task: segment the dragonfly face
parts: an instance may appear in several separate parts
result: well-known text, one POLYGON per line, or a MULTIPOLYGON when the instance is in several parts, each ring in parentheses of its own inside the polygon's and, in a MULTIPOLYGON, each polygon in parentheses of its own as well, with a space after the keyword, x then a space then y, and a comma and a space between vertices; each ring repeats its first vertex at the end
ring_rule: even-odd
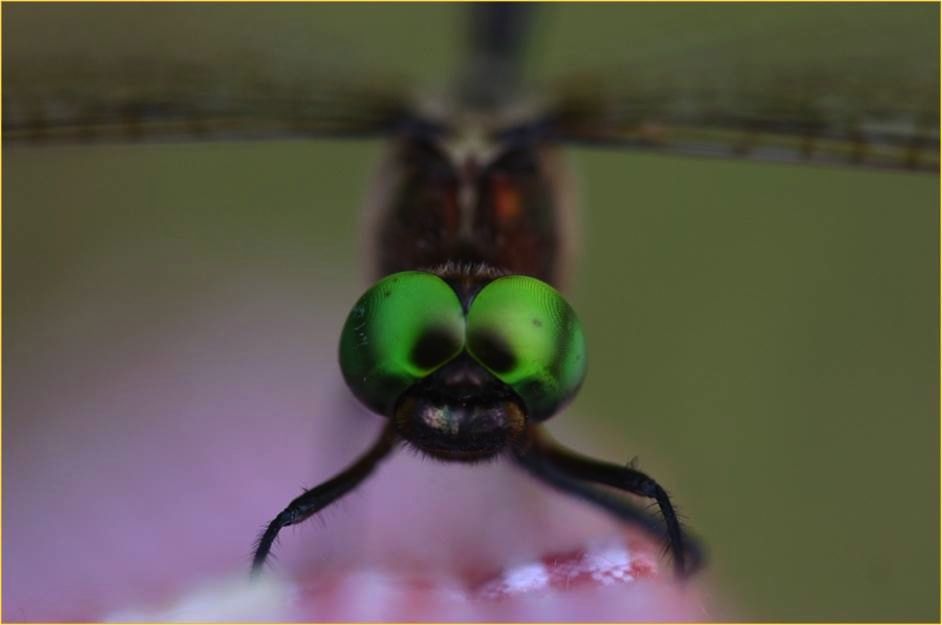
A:
POLYGON ((340 342, 340 361, 346 383, 367 407, 390 418, 400 436, 425 453, 446 460, 476 460, 490 457, 519 442, 529 421, 538 422, 552 415, 573 396, 583 381, 586 363, 584 334, 573 310, 556 290, 539 280, 521 275, 499 275, 485 265, 463 265, 451 263, 429 272, 410 271, 393 274, 374 285, 357 303, 346 322, 340 342))

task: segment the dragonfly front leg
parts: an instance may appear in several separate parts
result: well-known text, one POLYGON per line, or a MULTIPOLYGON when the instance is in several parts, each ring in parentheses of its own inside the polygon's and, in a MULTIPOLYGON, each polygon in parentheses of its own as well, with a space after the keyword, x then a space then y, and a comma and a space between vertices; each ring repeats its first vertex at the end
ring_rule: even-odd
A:
POLYGON ((671 552, 678 577, 686 578, 702 565, 703 556, 699 544, 693 537, 684 535, 673 506, 666 492, 657 482, 645 474, 632 468, 596 460, 567 449, 551 439, 540 426, 530 426, 524 443, 514 449, 514 459, 531 474, 557 489, 595 504, 622 520, 639 526, 666 542, 671 552), (592 484, 608 486, 657 501, 663 519, 663 524, 622 498, 612 496, 592 484))
POLYGON ((347 494, 364 481, 373 471, 380 461, 386 457, 393 448, 397 437, 390 422, 384 428, 379 438, 370 449, 353 464, 331 479, 305 492, 290 502, 288 506, 271 521, 258 540, 252 562, 252 574, 257 575, 261 570, 274 542, 282 528, 302 522, 347 494))

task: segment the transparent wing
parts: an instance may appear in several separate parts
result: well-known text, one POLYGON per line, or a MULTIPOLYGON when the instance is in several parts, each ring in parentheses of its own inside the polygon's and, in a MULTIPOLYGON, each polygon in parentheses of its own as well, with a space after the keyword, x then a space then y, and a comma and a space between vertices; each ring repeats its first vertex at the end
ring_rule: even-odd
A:
POLYGON ((927 15, 902 13, 893 6, 870 7, 864 16, 827 7, 827 12, 808 7, 775 6, 753 15, 754 28, 733 31, 726 42, 707 41, 685 47, 681 37, 668 54, 639 54, 640 60, 579 74, 549 84, 546 114, 539 122, 540 131, 560 141, 695 155, 937 171, 939 166, 939 58, 938 7, 916 7, 927 15))
POLYGON ((561 89, 543 122, 546 134, 558 141, 659 151, 696 156, 715 156, 763 160, 939 171, 938 87, 916 83, 889 83, 882 85, 837 79, 811 69, 793 74, 782 72, 760 79, 699 90, 691 88, 649 88, 636 83, 637 89, 620 93, 597 83, 584 82, 561 89))
POLYGON ((343 68, 273 62, 261 54, 244 54, 204 65, 188 60, 129 58, 103 60, 51 58, 6 64, 4 75, 3 104, 3 140, 21 142, 76 142, 198 141, 333 137, 367 137, 383 134, 408 121, 412 95, 405 89, 406 81, 343 68))

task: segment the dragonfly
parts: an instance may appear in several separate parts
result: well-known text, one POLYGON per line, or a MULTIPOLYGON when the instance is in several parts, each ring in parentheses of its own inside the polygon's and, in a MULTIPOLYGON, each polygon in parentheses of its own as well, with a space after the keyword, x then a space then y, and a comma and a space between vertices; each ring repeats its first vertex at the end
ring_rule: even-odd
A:
POLYGON ((146 71, 76 71, 68 64, 57 66, 63 76, 45 81, 12 72, 4 96, 3 137, 14 144, 351 138, 384 139, 391 147, 375 182, 372 270, 378 281, 357 302, 340 336, 340 365, 352 394, 389 422, 376 443, 346 470, 294 500, 270 523, 258 542, 252 566, 260 571, 281 528, 304 521, 356 488, 403 442, 443 461, 473 462, 504 455, 546 485, 582 499, 652 533, 669 547, 678 576, 691 575, 703 563, 700 543, 681 527, 668 493, 657 481, 635 468, 599 461, 563 447, 549 436, 541 422, 560 412, 579 390, 585 374, 586 346, 578 316, 559 291, 572 245, 565 221, 567 208, 559 182, 559 150, 580 146, 710 157, 933 173, 938 171, 938 73, 875 82, 807 66, 775 72, 748 66, 714 68, 699 59, 684 68, 688 83, 641 63, 619 70, 620 81, 603 72, 567 77, 532 91, 523 82, 522 57, 536 6, 475 4, 471 8, 468 57, 453 92, 441 98, 417 97, 400 82, 370 75, 323 75, 297 80, 264 67, 209 73, 197 65, 169 63, 147 81, 146 71), (660 519, 604 489, 616 488, 657 502, 660 519))

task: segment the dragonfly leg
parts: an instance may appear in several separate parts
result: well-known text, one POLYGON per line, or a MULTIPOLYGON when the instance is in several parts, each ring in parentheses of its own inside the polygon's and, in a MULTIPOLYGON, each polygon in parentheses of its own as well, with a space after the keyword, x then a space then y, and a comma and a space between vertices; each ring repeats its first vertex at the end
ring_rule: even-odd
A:
POLYGON ((302 522, 350 492, 365 480, 373 471, 380 461, 388 455, 394 446, 396 439, 392 424, 388 423, 384 428, 379 438, 368 451, 350 466, 329 480, 305 492, 290 502, 287 507, 272 520, 257 541, 252 563, 252 574, 256 575, 260 572, 279 532, 284 527, 302 522))
POLYGON ((515 461, 532 475, 559 490, 597 505, 619 519, 641 527, 666 543, 672 555, 677 575, 682 578, 689 576, 703 564, 703 553, 698 541, 689 535, 685 536, 666 491, 653 479, 634 468, 596 460, 567 449, 551 439, 540 426, 530 426, 524 443, 515 447, 513 453, 515 461), (626 500, 595 486, 596 483, 655 500, 663 518, 663 522, 626 500))

